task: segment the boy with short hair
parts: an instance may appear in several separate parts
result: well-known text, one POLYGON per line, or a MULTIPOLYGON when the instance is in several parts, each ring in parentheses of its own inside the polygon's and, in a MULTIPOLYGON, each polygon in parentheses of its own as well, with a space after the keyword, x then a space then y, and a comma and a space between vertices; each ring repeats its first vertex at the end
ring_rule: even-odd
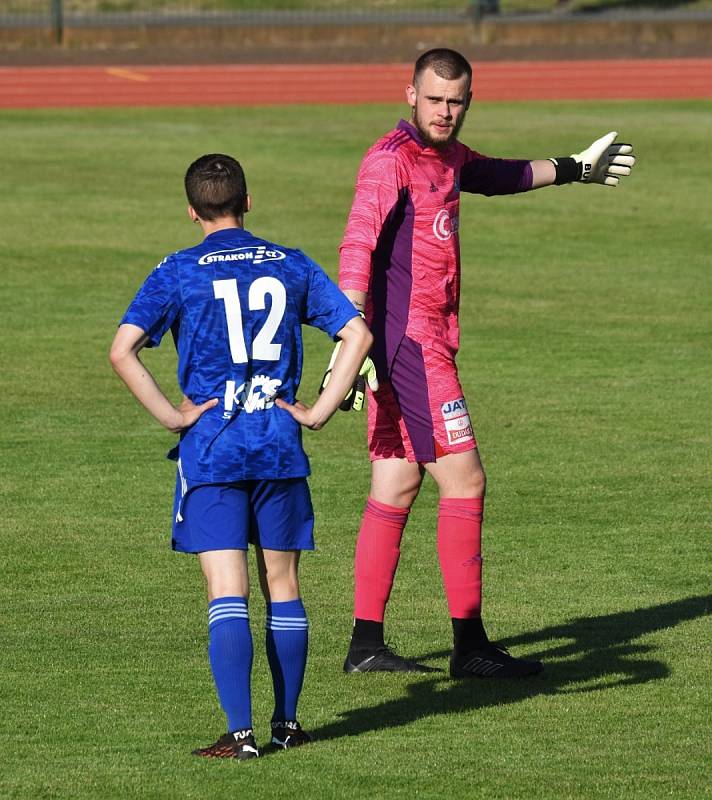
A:
POLYGON ((255 545, 261 586, 267 602, 267 653, 274 684, 275 707, 272 719, 272 744, 286 749, 310 741, 298 722, 296 710, 306 666, 308 623, 299 592, 298 564, 301 551, 313 549, 313 514, 307 481, 309 465, 301 443, 301 424, 316 431, 326 423, 349 390, 373 340, 357 311, 317 264, 302 253, 256 237, 243 228, 243 217, 251 205, 240 163, 228 156, 213 153, 195 160, 184 177, 190 217, 206 235, 200 245, 168 255, 147 278, 122 319, 110 351, 112 366, 138 400, 163 426, 181 436, 176 452, 178 469, 173 529, 173 549, 198 555, 207 584, 209 607, 209 657, 220 703, 227 716, 228 732, 212 745, 194 751, 195 755, 246 760, 260 755, 253 734, 250 688, 253 649, 248 617, 249 584, 246 555, 248 541, 255 545), (328 385, 311 408, 295 400, 302 367, 301 324, 316 326, 342 342, 328 385), (157 346, 170 328, 178 351, 178 381, 186 399, 175 408, 138 357, 142 348, 157 346))

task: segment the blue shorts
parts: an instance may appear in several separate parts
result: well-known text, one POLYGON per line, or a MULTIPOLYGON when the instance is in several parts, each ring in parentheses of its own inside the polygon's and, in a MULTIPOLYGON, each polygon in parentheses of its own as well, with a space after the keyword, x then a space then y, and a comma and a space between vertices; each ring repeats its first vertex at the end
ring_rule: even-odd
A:
POLYGON ((249 543, 264 549, 277 550, 314 550, 313 526, 314 518, 310 494, 306 478, 275 480, 248 480, 227 484, 203 484, 190 489, 183 496, 180 478, 177 485, 172 544, 174 550, 189 553, 227 549, 247 550, 249 543))

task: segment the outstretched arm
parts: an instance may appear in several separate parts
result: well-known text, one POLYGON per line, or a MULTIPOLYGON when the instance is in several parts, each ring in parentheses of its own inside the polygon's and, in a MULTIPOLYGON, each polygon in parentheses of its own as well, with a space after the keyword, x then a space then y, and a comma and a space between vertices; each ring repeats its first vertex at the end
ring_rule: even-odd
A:
POLYGON ((565 157, 531 160, 491 158, 472 151, 471 157, 463 166, 460 173, 461 190, 488 196, 521 193, 546 186, 577 182, 598 183, 610 186, 617 185, 620 178, 629 175, 635 162, 632 145, 626 144, 614 144, 617 132, 610 132, 594 142, 584 151, 565 157))
POLYGON ((554 184, 558 185, 573 182, 597 183, 609 186, 617 186, 621 177, 630 175, 635 159, 631 144, 615 143, 617 132, 610 132, 592 143, 586 150, 568 157, 560 157, 543 160, 536 160, 531 162, 533 180, 532 189, 554 184))
POLYGON ((313 430, 318 430, 325 425, 349 392, 370 349, 373 339, 371 334, 361 317, 354 317, 337 333, 340 343, 339 352, 332 365, 330 379, 312 408, 298 401, 291 405, 279 397, 274 401, 277 405, 291 414, 297 422, 313 430))
POLYGON ((218 403, 218 398, 212 399, 198 406, 186 399, 177 409, 161 390, 150 371, 144 366, 138 355, 149 339, 145 331, 136 325, 121 324, 116 334, 110 352, 110 361, 115 371, 138 400, 159 423, 172 432, 177 433, 194 424, 204 412, 218 403))

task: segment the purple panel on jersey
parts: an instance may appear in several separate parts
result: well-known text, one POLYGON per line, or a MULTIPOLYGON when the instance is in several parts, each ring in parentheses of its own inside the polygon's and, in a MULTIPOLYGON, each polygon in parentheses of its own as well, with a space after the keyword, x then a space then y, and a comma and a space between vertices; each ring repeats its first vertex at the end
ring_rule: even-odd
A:
POLYGON ((397 356, 392 364, 391 375, 391 385, 410 439, 416 460, 420 462, 432 462, 436 460, 433 424, 429 403, 428 386, 422 349, 420 344, 405 336, 398 351, 397 356))
POLYGON ((372 356, 380 379, 384 380, 388 378, 393 361, 407 329, 412 283, 412 254, 415 211, 412 199, 407 190, 403 189, 396 204, 384 222, 373 257, 373 281, 372 285, 373 317, 371 327, 374 337, 372 356))

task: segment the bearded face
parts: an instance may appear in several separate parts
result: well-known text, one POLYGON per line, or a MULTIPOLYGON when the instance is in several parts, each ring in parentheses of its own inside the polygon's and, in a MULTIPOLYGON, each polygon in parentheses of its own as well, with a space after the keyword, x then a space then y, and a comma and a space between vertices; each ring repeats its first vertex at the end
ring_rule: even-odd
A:
POLYGON ((465 75, 453 81, 439 76, 431 69, 427 69, 419 77, 416 84, 408 87, 406 91, 408 101, 412 110, 412 121, 426 145, 439 149, 445 148, 456 139, 464 121, 471 97, 469 78, 465 75))

